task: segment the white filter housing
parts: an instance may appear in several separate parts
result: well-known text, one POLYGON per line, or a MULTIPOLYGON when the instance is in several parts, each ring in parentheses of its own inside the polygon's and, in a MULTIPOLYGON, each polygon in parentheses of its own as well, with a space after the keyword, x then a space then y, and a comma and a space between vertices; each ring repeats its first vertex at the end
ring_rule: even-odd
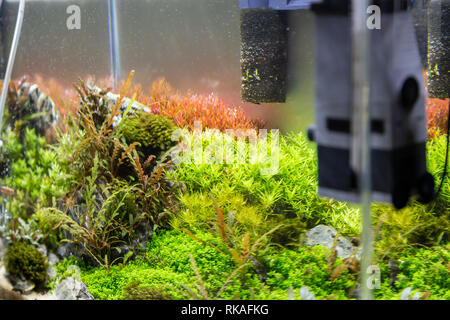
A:
MULTIPOLYGON (((395 7, 381 12, 381 29, 374 29, 369 32, 370 37, 369 64, 371 136, 372 190, 372 200, 391 203, 400 208, 406 205, 411 195, 419 194, 424 201, 430 201, 433 195, 434 183, 432 176, 426 172, 425 148, 427 140, 425 106, 425 92, 423 84, 423 71, 411 15, 408 11, 395 7)), ((352 82, 351 18, 348 12, 338 12, 327 10, 317 10, 316 29, 316 126, 311 135, 318 146, 319 174, 319 195, 345 201, 360 202, 359 183, 359 173, 351 167, 351 149, 353 137, 352 82)))

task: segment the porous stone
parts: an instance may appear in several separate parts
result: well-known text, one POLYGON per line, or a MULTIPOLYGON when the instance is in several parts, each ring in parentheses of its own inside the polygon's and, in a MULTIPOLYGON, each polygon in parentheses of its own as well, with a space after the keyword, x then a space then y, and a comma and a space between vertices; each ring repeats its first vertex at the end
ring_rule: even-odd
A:
POLYGON ((47 256, 47 249, 45 245, 39 245, 37 248, 39 252, 41 252, 43 256, 47 256))
POLYGON ((6 276, 12 285, 14 291, 17 291, 23 294, 28 294, 32 292, 35 287, 35 284, 27 280, 18 277, 14 277, 9 274, 6 276))
MULTIPOLYGON (((337 231, 333 228, 328 226, 323 225, 319 225, 309 230, 306 234, 306 245, 312 246, 321 245, 330 249, 334 246, 334 241, 337 235, 337 231)), ((349 240, 343 237, 338 237, 336 247, 336 251, 338 256, 344 259, 350 257, 354 254, 356 248, 352 244, 349 240)), ((359 259, 359 250, 357 250, 356 259, 359 259)))
POLYGON ((413 295, 411 297, 412 289, 411 287, 407 287, 401 292, 400 296, 400 300, 420 300, 421 296, 421 292, 417 292, 413 295))
POLYGON ((6 239, 0 238, 0 261, 2 257, 6 252, 7 250, 7 243, 6 239))
POLYGON ((59 245, 56 251, 57 256, 61 259, 69 258, 74 252, 74 248, 72 244, 70 243, 64 243, 59 245))
POLYGON ((94 300, 94 298, 89 292, 85 284, 82 282, 72 277, 70 277, 61 281, 57 286, 54 293, 58 300, 94 300))
POLYGON ((265 266, 257 260, 254 256, 250 255, 249 259, 255 270, 255 272, 260 280, 260 281, 265 282, 268 278, 267 270, 265 266))
POLYGON ((60 261, 60 260, 57 255, 53 253, 49 253, 48 256, 48 261, 50 265, 55 265, 59 263, 60 261))
POLYGON ((47 268, 47 272, 50 280, 51 279, 52 279, 56 277, 57 276, 56 269, 51 265, 47 268))
POLYGON ((406 288, 401 292, 400 297, 401 300, 409 300, 409 299, 412 289, 411 287, 408 287, 406 288))
POLYGON ((301 287, 299 290, 299 295, 301 298, 301 300, 316 300, 315 295, 314 293, 310 291, 308 287, 301 287))

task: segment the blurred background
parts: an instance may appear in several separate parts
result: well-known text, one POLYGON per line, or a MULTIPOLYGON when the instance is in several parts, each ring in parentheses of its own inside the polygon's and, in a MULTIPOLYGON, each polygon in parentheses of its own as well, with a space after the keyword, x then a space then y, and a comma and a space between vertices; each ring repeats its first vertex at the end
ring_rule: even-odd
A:
MULTIPOLYGON (((266 128, 278 128, 285 132, 303 130, 313 121, 314 98, 314 15, 308 11, 289 12, 289 63, 288 74, 289 90, 286 104, 262 104, 242 103, 240 97, 240 17, 238 1, 208 0, 141 0, 137 1, 117 0, 117 13, 120 44, 121 72, 122 78, 127 76, 131 69, 137 70, 133 81, 147 89, 156 78, 165 77, 175 90, 203 94, 213 93, 227 103, 243 107, 250 117, 259 117, 267 121, 266 128)), ((13 73, 13 80, 26 75, 32 76, 37 74, 45 78, 54 78, 62 85, 69 88, 79 77, 84 78, 91 76, 100 79, 110 76, 110 66, 107 0, 27 0, 23 28, 13 73), (67 30, 66 21, 70 15, 66 11, 69 5, 78 5, 81 10, 81 30, 67 30)), ((3 57, 7 57, 12 39, 18 7, 18 0, 4 0, 2 6, 2 19, 3 57)))

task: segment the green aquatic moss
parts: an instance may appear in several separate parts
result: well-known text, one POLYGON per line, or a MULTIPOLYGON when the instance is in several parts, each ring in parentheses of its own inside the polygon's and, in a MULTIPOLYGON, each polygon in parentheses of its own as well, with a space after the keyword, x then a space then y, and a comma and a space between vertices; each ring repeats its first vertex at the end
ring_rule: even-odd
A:
MULTIPOLYGON (((331 271, 327 258, 329 251, 322 246, 290 248, 272 247, 262 252, 258 260, 262 264, 266 274, 265 281, 259 279, 254 268, 247 275, 248 281, 242 283, 239 276, 232 278, 231 282, 219 297, 214 296, 234 269, 232 261, 224 255, 210 247, 192 239, 185 234, 174 231, 158 232, 148 247, 145 259, 139 259, 124 266, 112 266, 109 272, 102 268, 87 268, 80 266, 82 280, 96 299, 185 299, 190 296, 183 286, 188 287, 199 295, 196 285, 203 285, 211 298, 232 299, 288 299, 288 291, 293 289, 294 299, 299 299, 298 291, 302 287, 307 287, 319 299, 355 299, 355 290, 359 282, 359 274, 348 270, 343 271, 335 279, 331 277, 331 271), (194 256, 201 278, 201 282, 197 277, 189 260, 190 253, 194 256)), ((391 299, 398 300, 402 291, 409 286, 414 292, 429 293, 429 299, 449 299, 448 290, 450 284, 448 274, 450 259, 448 247, 441 246, 428 249, 424 248, 408 248, 396 261, 399 271, 395 276, 395 282, 391 284, 393 274, 387 263, 383 261, 375 262, 381 271, 380 288, 373 291, 376 299, 391 299)), ((67 276, 68 263, 62 262, 56 269, 67 276)), ((211 234, 206 233, 195 233, 198 238, 207 241, 211 239, 211 234)), ((332 266, 335 270, 344 263, 339 257, 332 266)))
POLYGON ((26 242, 17 242, 8 248, 6 256, 5 268, 10 274, 16 277, 22 277, 32 282, 37 286, 41 286, 45 284, 48 279, 47 269, 48 267, 48 263, 46 257, 34 246, 26 242))
POLYGON ((154 284, 150 285, 143 285, 138 281, 131 281, 123 290, 123 298, 126 300, 170 300, 172 297, 171 293, 170 286, 164 286, 154 284))
POLYGON ((374 295, 376 299, 391 300, 399 300, 402 292, 407 288, 412 288, 412 294, 419 293, 422 298, 424 294, 428 295, 427 299, 432 300, 450 300, 450 279, 449 275, 450 269, 450 247, 448 244, 429 248, 406 248, 401 252, 397 258, 390 261, 396 268, 390 268, 388 263, 380 262, 374 262, 380 267, 381 273, 381 284, 380 289, 374 290, 374 295))
POLYGON ((423 293, 427 291, 431 292, 430 299, 439 299, 450 300, 450 279, 449 275, 450 271, 450 245, 435 247, 430 249, 420 248, 413 250, 405 250, 397 261, 399 265, 399 274, 397 277, 396 287, 400 291, 406 287, 410 287, 423 293))
MULTIPOLYGON (((232 275, 237 268, 231 256, 218 251, 211 246, 193 239, 185 233, 174 231, 168 231, 156 236, 149 245, 147 255, 153 262, 155 267, 162 266, 178 273, 182 273, 189 276, 192 280, 188 283, 183 283, 195 292, 197 292, 195 284, 204 286, 210 297, 225 299, 230 299, 238 295, 240 299, 252 299, 255 294, 255 290, 259 292, 261 284, 258 278, 251 267, 245 275, 238 273, 232 275), (190 254, 192 254, 201 280, 199 280, 193 268, 190 258, 190 254), (217 295, 224 285, 228 278, 229 281, 218 297, 217 295)), ((218 239, 209 232, 199 232, 195 232, 195 237, 200 240, 208 243, 213 242, 217 244, 218 239)), ((183 293, 187 293, 185 289, 183 293)))
POLYGON ((138 112, 127 116, 121 124, 122 133, 128 144, 135 142, 140 143, 138 149, 144 156, 144 161, 151 154, 156 155, 160 152, 166 150, 175 144, 171 139, 172 134, 176 127, 169 118, 159 115, 152 114, 144 112, 138 112))
MULTIPOLYGON (((310 291, 314 293, 317 299, 326 298, 335 295, 335 299, 348 299, 351 291, 357 284, 357 275, 353 274, 346 270, 335 279, 331 280, 331 272, 328 265, 327 258, 328 251, 325 247, 319 246, 313 247, 302 247, 295 249, 272 249, 264 256, 263 260, 268 270, 268 278, 266 282, 270 287, 286 290, 292 288, 297 290, 304 286, 308 287, 310 291)), ((343 263, 339 257, 333 268, 343 263)))
POLYGON ((134 283, 139 282, 141 287, 152 288, 165 288, 165 292, 170 294, 170 299, 174 299, 179 300, 185 298, 181 293, 180 283, 190 283, 193 279, 184 274, 176 273, 170 270, 162 268, 153 268, 149 267, 146 261, 138 260, 129 263, 121 268, 120 266, 114 266, 110 268, 109 273, 104 268, 94 268, 81 271, 81 279, 88 287, 89 292, 98 300, 121 300, 130 298, 131 291, 130 290, 134 283), (172 288, 169 292, 167 288, 172 288))
MULTIPOLYGON (((148 299, 152 298, 185 299, 189 296, 188 287, 198 294, 195 284, 203 285, 211 297, 215 296, 235 268, 231 259, 208 246, 204 245, 184 234, 174 231, 166 231, 155 235, 147 250, 146 258, 141 258, 131 262, 124 266, 113 265, 108 271, 102 268, 88 268, 80 266, 82 280, 96 299, 114 300, 121 299, 148 299), (201 278, 200 284, 193 269, 189 257, 190 253, 194 256, 201 278)), ((233 277, 221 294, 219 298, 230 299, 238 294, 241 299, 251 299, 254 295, 253 290, 259 292, 260 284, 255 274, 249 274, 247 283, 244 287, 239 277, 233 277)), ((210 234, 206 233, 196 235, 203 240, 212 239, 210 234)), ((65 274, 64 270, 69 267, 65 264, 61 274, 65 274)))

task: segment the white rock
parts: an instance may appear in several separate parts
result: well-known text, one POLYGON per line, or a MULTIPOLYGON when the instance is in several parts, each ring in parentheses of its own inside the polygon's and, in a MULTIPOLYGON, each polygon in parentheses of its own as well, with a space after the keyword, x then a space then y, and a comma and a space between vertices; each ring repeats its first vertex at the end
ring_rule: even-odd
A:
POLYGON ((6 253, 7 249, 7 243, 6 239, 0 238, 0 260, 5 253, 6 253))
POLYGON ((409 287, 405 288, 401 293, 400 298, 402 300, 409 300, 412 289, 411 287, 409 287))
POLYGON ((37 249, 38 249, 38 251, 42 253, 44 256, 45 258, 47 255, 47 249, 45 245, 39 245, 37 249))
MULTIPOLYGON (((313 246, 317 245, 321 245, 326 247, 330 249, 333 247, 334 241, 337 235, 337 231, 331 227, 323 225, 319 225, 309 230, 306 234, 306 245, 313 246)), ((349 240, 343 237, 339 237, 337 241, 336 249, 337 255, 343 258, 351 257, 354 253, 356 248, 352 244, 349 240)), ((358 249, 356 252, 356 258, 359 259, 358 249)))
POLYGON ((301 300, 315 300, 315 295, 314 293, 310 291, 308 287, 303 287, 299 289, 299 294, 301 298, 301 300))
POLYGON ((420 300, 421 296, 421 292, 417 292, 413 295, 412 300, 420 300))
POLYGON ((85 284, 82 282, 71 277, 70 277, 63 280, 59 283, 55 289, 54 294, 58 300, 94 300, 94 298, 89 292, 85 284))
POLYGON ((15 283, 14 288, 14 290, 18 291, 24 294, 28 294, 32 291, 34 290, 35 286, 32 282, 25 280, 19 280, 15 283))
POLYGON ((52 279, 56 277, 57 275, 57 273, 55 269, 51 264, 47 269, 47 272, 50 279, 52 279))
POLYGON ((48 260, 49 264, 54 265, 58 264, 60 261, 60 260, 57 255, 56 255, 53 253, 49 253, 48 256, 48 260))

